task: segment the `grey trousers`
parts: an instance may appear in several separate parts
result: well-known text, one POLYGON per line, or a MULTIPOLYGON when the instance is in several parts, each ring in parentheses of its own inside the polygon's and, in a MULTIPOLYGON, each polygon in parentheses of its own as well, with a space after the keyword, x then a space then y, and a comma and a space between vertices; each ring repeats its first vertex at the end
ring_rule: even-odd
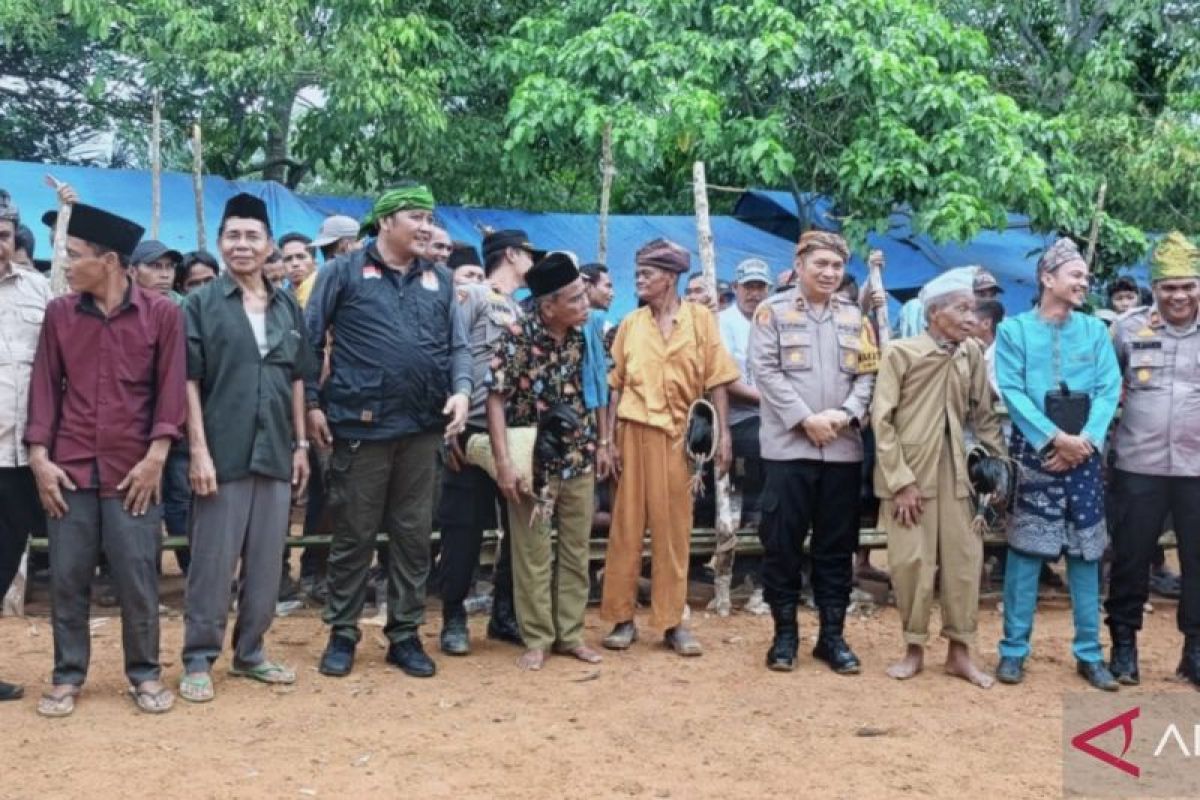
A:
POLYGON ((252 667, 264 662, 263 639, 273 620, 289 519, 290 487, 287 481, 256 476, 219 484, 216 495, 194 498, 190 543, 191 561, 187 576, 183 668, 188 672, 208 672, 222 650, 229 609, 232 580, 241 561, 237 617, 233 634, 233 664, 237 667, 252 667))
POLYGON ((332 634, 359 641, 358 619, 365 601, 368 572, 378 531, 386 531, 389 537, 387 566, 388 580, 386 637, 393 643, 417 636, 418 627, 423 623, 427 581, 429 573, 434 488, 438 478, 436 460, 441 437, 438 432, 416 434, 389 441, 335 441, 329 469, 329 505, 334 525, 327 570, 329 597, 323 620, 332 627, 332 634))
POLYGON ((103 547, 120 603, 125 674, 132 685, 159 679, 158 561, 162 513, 161 505, 152 506, 143 517, 134 517, 122 508, 122 498, 100 498, 97 490, 63 491, 69 509, 62 519, 48 519, 54 653, 53 685, 84 685, 90 660, 89 606, 91 582, 103 547))

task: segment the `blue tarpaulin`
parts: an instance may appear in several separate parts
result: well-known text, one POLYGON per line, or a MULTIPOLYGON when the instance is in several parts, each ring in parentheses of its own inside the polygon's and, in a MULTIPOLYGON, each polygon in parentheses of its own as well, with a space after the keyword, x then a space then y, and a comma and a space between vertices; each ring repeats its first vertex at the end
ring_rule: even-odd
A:
MULTIPOLYGON (((967 243, 939 243, 912 230, 910 217, 902 212, 891 215, 887 233, 868 235, 868 247, 883 250, 886 261, 884 282, 893 296, 900 300, 909 299, 927 281, 950 268, 967 265, 979 265, 993 273, 1004 290, 1002 299, 1008 313, 1017 313, 1030 307, 1036 294, 1036 262, 1041 252, 1055 235, 1033 232, 1027 217, 1009 213, 1007 229, 1000 231, 984 231, 967 243)), ((841 229, 832 200, 816 195, 803 195, 799 206, 790 192, 756 190, 743 193, 735 206, 734 217, 783 237, 797 237, 802 228, 841 229)), ((852 262, 852 271, 859 275, 865 267, 856 255, 852 262)))
MULTIPOLYGON (((0 187, 9 191, 38 238, 38 257, 49 257, 49 232, 40 222, 41 213, 57 206, 55 194, 42 180, 49 173, 75 187, 81 200, 129 218, 149 229, 151 213, 151 175, 146 171, 92 168, 0 161, 0 187)), ((583 262, 595 260, 598 243, 598 216, 585 214, 537 213, 523 211, 439 206, 436 214, 453 239, 480 245, 483 227, 524 229, 536 247, 573 250, 583 262)), ((324 217, 338 213, 361 218, 370 203, 369 199, 297 195, 275 182, 231 181, 216 177, 204 177, 204 201, 208 248, 216 252, 216 231, 225 202, 243 190, 266 200, 276 237, 294 230, 314 237, 324 217)), ((633 255, 642 244, 659 236, 671 239, 692 251, 694 269, 699 269, 695 219, 690 216, 646 216, 618 215, 609 217, 608 264, 617 290, 611 316, 618 319, 637 305, 633 290, 633 255)), ((711 219, 719 278, 732 280, 737 262, 750 257, 765 259, 774 275, 791 266, 793 243, 731 217, 716 216, 711 219)), ((162 178, 162 208, 159 239, 180 251, 195 249, 197 242, 194 197, 191 174, 164 171, 162 178)))

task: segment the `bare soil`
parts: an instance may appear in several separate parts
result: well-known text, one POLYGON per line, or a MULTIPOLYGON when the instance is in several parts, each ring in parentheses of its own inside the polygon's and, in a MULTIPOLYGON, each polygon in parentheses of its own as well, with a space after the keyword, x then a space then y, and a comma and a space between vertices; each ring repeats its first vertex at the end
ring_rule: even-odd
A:
MULTIPOLYGON (((315 672, 326 634, 315 609, 278 619, 269 636, 269 653, 298 669, 298 684, 280 689, 226 676, 227 661, 218 663, 215 702, 198 706, 179 701, 171 713, 157 718, 140 714, 126 695, 121 669, 120 626, 116 610, 96 608, 92 674, 73 718, 45 721, 34 713, 35 697, 47 688, 53 643, 44 604, 35 603, 27 619, 0 619, 0 676, 26 684, 26 700, 0 705, 4 754, 0 798, 359 798, 758 797, 872 798, 1057 797, 1061 794, 1061 704, 1064 693, 1086 688, 1072 669, 1070 606, 1060 597, 1042 601, 1025 685, 981 691, 940 673, 945 641, 932 644, 925 673, 903 684, 885 677, 884 668, 900 651, 899 622, 892 607, 851 619, 847 636, 865 664, 860 677, 839 677, 809 657, 816 615, 804 613, 801 668, 790 674, 770 673, 761 665, 771 632, 770 618, 738 614, 722 620, 695 609, 692 622, 706 650, 702 658, 683 660, 664 650, 648 630, 629 653, 607 653, 599 668, 553 656, 540 674, 523 673, 515 667, 516 648, 483 639, 484 619, 471 619, 474 653, 462 659, 436 653, 437 611, 422 632, 440 670, 433 680, 411 679, 385 664, 381 630, 367 627, 353 676, 332 680, 315 672)), ((1143 686, 1129 692, 1192 691, 1170 680, 1180 645, 1171 604, 1156 600, 1142 639, 1143 686)), ((178 578, 164 591, 163 652, 167 681, 177 684, 182 630, 178 578)), ((981 612, 981 659, 994 668, 1001 619, 993 600, 981 612)), ((591 612, 586 633, 596 644, 606 630, 591 612)))

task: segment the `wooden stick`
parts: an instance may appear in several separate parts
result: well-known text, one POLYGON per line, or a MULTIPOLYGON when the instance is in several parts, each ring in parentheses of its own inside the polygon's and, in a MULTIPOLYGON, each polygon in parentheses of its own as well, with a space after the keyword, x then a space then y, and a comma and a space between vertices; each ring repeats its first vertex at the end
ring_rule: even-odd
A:
MULTIPOLYGON (((51 290, 55 297, 69 293, 69 288, 65 273, 67 260, 66 249, 67 232, 72 209, 72 204, 59 201, 58 214, 53 234, 53 248, 51 274, 51 290)), ((46 184, 57 192, 62 183, 47 173, 45 177, 46 184)))
POLYGON ((599 234, 597 253, 598 263, 607 264, 608 221, 611 195, 611 190, 615 172, 612 148, 612 122, 606 122, 604 129, 602 143, 602 157, 601 161, 602 181, 600 203, 599 234))
POLYGON ((195 203, 197 234, 197 249, 206 250, 206 236, 204 210, 203 181, 202 136, 201 127, 198 121, 193 125, 193 183, 195 203))
POLYGON ((1105 180, 1101 185, 1099 190, 1095 209, 1092 220, 1085 260, 1090 270, 1092 265, 1098 241, 1099 231, 1106 198, 1107 183, 1105 180))
POLYGON ((161 93, 156 89, 153 96, 152 113, 151 152, 152 201, 151 222, 151 229, 150 234, 152 239, 157 239, 159 235, 159 227, 161 212, 161 93))
MULTIPOLYGON (((741 515, 735 512, 729 472, 715 479, 715 491, 717 546, 709 565, 714 573, 714 597, 708 608, 721 616, 728 616, 731 611, 731 585, 736 546, 737 517, 741 515)), ((696 161, 693 168, 693 182, 698 244, 702 272, 715 298, 717 290, 714 239, 712 234, 707 193, 705 167, 704 162, 696 161)), ((725 421, 718 420, 717 435, 723 435, 725 421)))
MULTIPOLYGON (((868 259, 869 275, 869 284, 872 289, 884 290, 884 285, 882 279, 882 272, 885 263, 883 251, 877 249, 871 251, 868 259)), ((886 304, 875 310, 875 314, 878 342, 881 350, 890 340, 890 327, 888 309, 886 304)))

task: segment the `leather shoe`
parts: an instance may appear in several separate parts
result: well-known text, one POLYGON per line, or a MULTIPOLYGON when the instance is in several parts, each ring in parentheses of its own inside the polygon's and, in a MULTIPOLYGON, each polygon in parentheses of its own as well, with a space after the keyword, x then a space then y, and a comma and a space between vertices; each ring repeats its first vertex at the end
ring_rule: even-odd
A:
POLYGON ((439 641, 441 651, 449 655, 460 656, 470 654, 470 648, 468 628, 465 620, 458 618, 444 620, 439 641))
POLYGON ((0 681, 0 701, 6 701, 17 700, 23 697, 24 691, 22 686, 0 681))
POLYGON ((612 630, 602 641, 602 646, 611 650, 627 650, 638 637, 637 629, 632 621, 617 623, 612 630))
POLYGON ((1118 691, 1120 685, 1102 661, 1089 662, 1079 661, 1077 665, 1077 673, 1083 677, 1095 688, 1105 691, 1118 691))
POLYGON ((1005 684, 1013 685, 1020 684, 1023 680, 1024 674, 1023 659, 1013 656, 1002 656, 999 661, 995 674, 998 681, 1005 684))
POLYGON ((398 667, 409 676, 422 678, 431 677, 436 673, 436 665, 425 653, 420 641, 416 635, 391 644, 387 650, 386 661, 398 667))
POLYGON ((329 641, 320 661, 318 669, 321 674, 333 677, 344 677, 352 671, 357 643, 353 640, 336 634, 331 634, 329 641))
POLYGON ((665 632, 664 643, 676 652, 679 656, 690 657, 702 655, 702 648, 699 642, 688 628, 681 625, 669 629, 665 632))

